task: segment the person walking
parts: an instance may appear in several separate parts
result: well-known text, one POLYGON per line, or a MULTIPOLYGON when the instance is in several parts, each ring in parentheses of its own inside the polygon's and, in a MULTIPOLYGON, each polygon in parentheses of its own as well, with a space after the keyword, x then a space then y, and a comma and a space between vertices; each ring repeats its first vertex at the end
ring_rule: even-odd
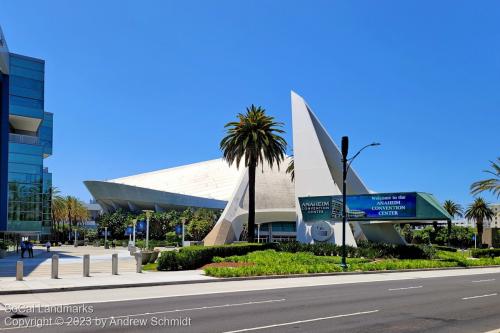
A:
POLYGON ((50 252, 51 244, 50 240, 49 242, 48 240, 45 245, 47 249, 47 252, 50 252))

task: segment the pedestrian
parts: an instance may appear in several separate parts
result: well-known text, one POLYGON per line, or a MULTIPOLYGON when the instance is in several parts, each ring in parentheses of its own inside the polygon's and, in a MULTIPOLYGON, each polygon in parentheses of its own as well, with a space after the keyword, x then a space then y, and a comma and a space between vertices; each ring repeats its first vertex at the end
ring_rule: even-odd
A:
POLYGON ((35 257, 33 255, 33 243, 30 241, 28 241, 27 244, 28 254, 30 258, 31 258, 35 257))
POLYGON ((21 258, 24 258, 24 255, 27 248, 26 249, 26 244, 24 240, 22 240, 21 243, 21 258))
POLYGON ((47 242, 45 245, 47 249, 47 252, 50 252, 51 243, 52 242, 48 241, 47 242))

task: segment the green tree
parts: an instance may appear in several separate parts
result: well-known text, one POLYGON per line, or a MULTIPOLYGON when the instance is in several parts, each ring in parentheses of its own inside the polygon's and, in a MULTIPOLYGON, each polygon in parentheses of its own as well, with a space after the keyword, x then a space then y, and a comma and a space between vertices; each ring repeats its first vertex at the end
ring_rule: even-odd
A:
POLYGON ((471 193, 474 195, 478 194, 484 191, 488 191, 497 196, 497 198, 500 197, 500 157, 498 157, 496 161, 490 161, 492 170, 484 170, 484 172, 493 175, 493 177, 475 182, 471 185, 471 193))
MULTIPOLYGON (((446 200, 443 205, 443 207, 448 213, 448 214, 452 216, 452 218, 458 217, 462 217, 463 215, 463 209, 461 205, 456 203, 451 200, 446 200)), ((450 241, 450 237, 452 229, 452 224, 451 220, 447 221, 448 237, 448 242, 450 241)))
POLYGON ((223 152, 224 159, 231 165, 235 163, 238 168, 242 159, 244 162, 244 166, 248 168, 249 186, 248 191, 249 195, 248 234, 248 238, 250 242, 254 242, 255 236, 255 177, 257 165, 262 165, 267 162, 271 168, 275 163, 279 167, 285 156, 286 144, 285 139, 280 135, 285 132, 280 128, 284 124, 274 121, 274 117, 266 115, 265 109, 252 105, 246 109, 246 114, 237 114, 238 121, 230 122, 225 125, 226 131, 226 135, 220 143, 220 147, 223 152))
POLYGON ((474 202, 468 207, 465 213, 465 217, 471 220, 475 220, 477 229, 478 237, 482 245, 483 223, 485 219, 491 219, 494 214, 493 210, 489 207, 488 203, 481 198, 476 198, 474 202))

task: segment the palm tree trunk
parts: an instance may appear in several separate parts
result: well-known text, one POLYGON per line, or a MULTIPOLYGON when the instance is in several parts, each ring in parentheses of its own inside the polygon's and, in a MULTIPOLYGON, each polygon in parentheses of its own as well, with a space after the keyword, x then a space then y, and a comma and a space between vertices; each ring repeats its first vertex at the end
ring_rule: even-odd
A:
POLYGON ((482 218, 478 218, 476 222, 477 231, 478 235, 478 239, 480 243, 479 244, 479 248, 482 248, 483 241, 482 237, 483 231, 483 220, 482 218))
POLYGON ((255 183, 256 163, 252 161, 249 164, 249 202, 248 225, 248 241, 251 243, 255 242, 255 187, 255 183))

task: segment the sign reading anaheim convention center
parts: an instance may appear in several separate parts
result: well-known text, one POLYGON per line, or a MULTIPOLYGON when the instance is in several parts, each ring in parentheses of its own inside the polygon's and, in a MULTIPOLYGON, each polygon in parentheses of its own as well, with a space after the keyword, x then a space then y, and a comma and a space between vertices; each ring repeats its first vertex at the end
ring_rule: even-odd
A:
MULTIPOLYGON (((417 213, 417 200, 418 194, 415 192, 407 192, 405 193, 383 193, 359 195, 348 195, 347 199, 348 219, 360 221, 367 220, 389 220, 412 219, 425 219, 425 216, 420 216, 417 213)), ((299 201, 304 221, 338 220, 342 220, 342 196, 332 196, 310 197, 299 198, 299 201)))

